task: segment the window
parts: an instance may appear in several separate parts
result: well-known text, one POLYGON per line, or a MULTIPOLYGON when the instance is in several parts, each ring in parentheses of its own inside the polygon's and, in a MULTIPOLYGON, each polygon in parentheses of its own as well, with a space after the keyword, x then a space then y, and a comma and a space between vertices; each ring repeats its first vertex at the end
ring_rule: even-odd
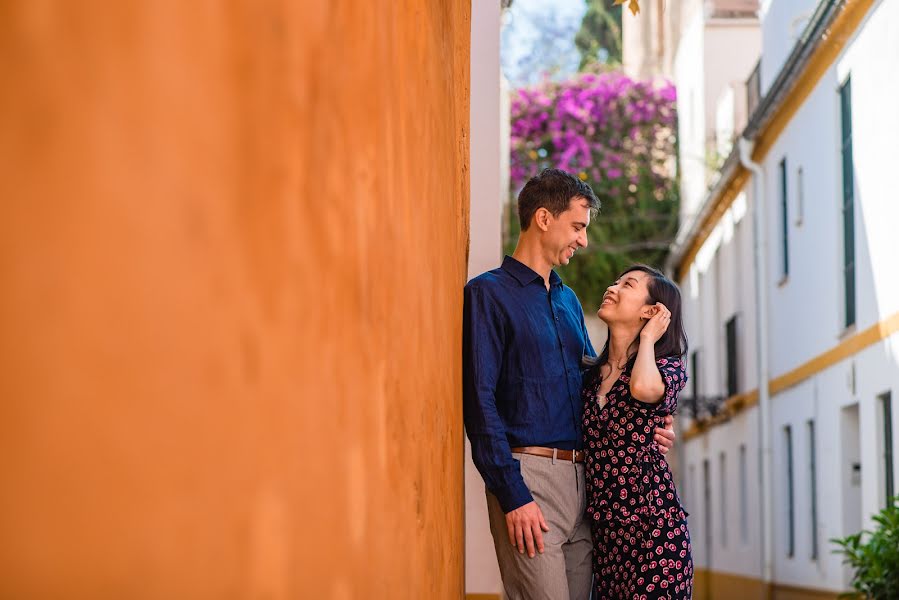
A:
POLYGON ((812 560, 818 560, 818 550, 817 527, 818 522, 817 505, 816 480, 816 443, 815 424, 812 419, 807 422, 808 429, 809 451, 809 458, 810 514, 811 525, 810 529, 811 533, 811 552, 810 556, 812 560))
POLYGON ((748 518, 748 471, 746 445, 742 443, 739 448, 740 494, 739 502, 740 508, 740 532, 741 542, 745 544, 748 543, 748 533, 749 529, 748 518))
POLYGON ((789 272, 789 231, 788 208, 788 188, 787 161, 786 157, 779 163, 779 183, 781 232, 781 274, 782 280, 787 279, 789 272))
POLYGON ((797 181, 796 194, 796 220, 795 222, 796 226, 801 226, 803 222, 804 212, 804 172, 803 167, 800 166, 797 171, 796 177, 797 181))
POLYGON ((727 321, 725 326, 726 356, 726 366, 727 370, 726 379, 728 396, 732 396, 738 393, 738 362, 737 347, 737 317, 736 315, 727 321))
POLYGON ((699 414, 700 398, 700 388, 699 384, 700 378, 700 362, 699 351, 697 350, 691 354, 691 366, 692 366, 690 374, 692 398, 691 401, 693 413, 693 417, 697 418, 699 414))
POLYGON ((702 463, 703 493, 703 515, 704 543, 706 550, 706 568, 711 568, 712 561, 713 539, 713 511, 711 499, 712 492, 711 488, 710 463, 709 459, 704 459, 702 463))
POLYGON ((787 556, 792 558, 795 553, 795 530, 794 497, 793 449, 792 429, 789 425, 784 428, 786 459, 787 491, 786 499, 787 503, 787 556))
POLYGON ((856 322, 855 290, 855 258, 854 235, 854 177, 852 135, 851 102, 851 79, 847 79, 845 83, 840 87, 841 125, 842 187, 843 258, 844 306, 844 324, 847 328, 856 322))
POLYGON ((879 397, 880 413, 882 424, 882 428, 881 441, 883 449, 883 458, 884 506, 888 506, 896 493, 894 481, 894 464, 891 399, 891 392, 886 392, 879 397))
POLYGON ((727 525, 728 521, 727 514, 727 500, 726 495, 727 485, 726 454, 722 451, 719 456, 719 466, 720 512, 721 547, 726 547, 727 543, 727 525))
POLYGON ((690 464, 688 471, 688 497, 686 501, 691 508, 691 510, 696 510, 691 507, 699 505, 697 504, 699 503, 694 500, 700 496, 696 490, 696 473, 695 464, 690 464))

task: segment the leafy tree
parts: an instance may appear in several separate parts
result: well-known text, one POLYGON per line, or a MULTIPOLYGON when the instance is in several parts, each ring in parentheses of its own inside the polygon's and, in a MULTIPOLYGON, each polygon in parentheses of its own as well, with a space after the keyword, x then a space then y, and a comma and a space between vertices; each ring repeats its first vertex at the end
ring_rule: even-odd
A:
POLYGON ((587 9, 582 20, 580 28, 575 37, 575 44, 581 56, 580 70, 584 70, 597 63, 606 64, 620 64, 622 60, 622 9, 608 6, 608 0, 586 0, 587 9))

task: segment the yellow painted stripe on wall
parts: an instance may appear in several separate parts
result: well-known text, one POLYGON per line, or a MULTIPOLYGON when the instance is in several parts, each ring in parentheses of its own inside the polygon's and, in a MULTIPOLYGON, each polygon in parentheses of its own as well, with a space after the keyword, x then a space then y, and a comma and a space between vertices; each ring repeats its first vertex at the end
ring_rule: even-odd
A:
POLYGON ((841 594, 837 592, 774 583, 768 587, 761 579, 703 569, 695 569, 693 600, 758 600, 762 598, 770 598, 774 600, 834 600, 841 594))
POLYGON ((719 197, 714 202, 714 206, 705 218, 701 227, 689 249, 681 259, 677 275, 678 280, 682 280, 686 275, 686 269, 695 259, 700 249, 744 187, 749 178, 749 171, 739 165, 719 197))
MULTIPOLYGON (((844 340, 829 350, 813 358, 794 369, 769 381, 769 389, 772 396, 777 394, 854 355, 868 347, 886 339, 899 331, 899 311, 872 326, 844 340)), ((722 413, 714 418, 703 422, 694 422, 684 435, 685 440, 692 439, 716 425, 726 421, 733 416, 758 403, 758 389, 730 397, 725 401, 722 413)))
POLYGON ((793 370, 772 380, 769 385, 771 394, 776 394, 822 371, 870 346, 887 338, 899 330, 899 313, 895 313, 886 319, 848 338, 830 350, 816 357, 793 370))

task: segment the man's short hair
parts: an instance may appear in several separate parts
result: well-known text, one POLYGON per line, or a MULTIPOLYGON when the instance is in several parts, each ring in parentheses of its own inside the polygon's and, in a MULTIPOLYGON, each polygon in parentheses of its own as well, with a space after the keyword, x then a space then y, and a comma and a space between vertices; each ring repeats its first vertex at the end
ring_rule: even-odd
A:
POLYGON ((536 211, 540 208, 546 208, 555 218, 568 209, 572 199, 581 198, 587 201, 593 215, 600 207, 600 202, 589 185, 578 178, 562 170, 548 168, 533 177, 525 184, 518 197, 518 212, 522 232, 527 230, 536 211))

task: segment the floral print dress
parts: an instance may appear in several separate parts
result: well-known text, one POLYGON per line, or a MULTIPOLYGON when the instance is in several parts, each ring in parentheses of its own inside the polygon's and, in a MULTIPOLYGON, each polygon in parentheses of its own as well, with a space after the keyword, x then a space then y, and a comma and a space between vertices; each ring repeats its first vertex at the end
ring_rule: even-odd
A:
POLYGON ((643 403, 631 396, 629 383, 633 367, 630 363, 606 395, 606 403, 601 407, 598 392, 601 381, 598 365, 593 367, 585 374, 584 397, 584 430, 586 461, 587 512, 591 523, 594 546, 594 600, 620 599, 635 600, 663 598, 690 599, 692 594, 693 564, 685 511, 676 492, 669 466, 653 438, 656 427, 663 426, 663 417, 676 411, 678 394, 688 379, 680 358, 660 358, 656 362, 665 384, 664 397, 656 404, 643 403))

